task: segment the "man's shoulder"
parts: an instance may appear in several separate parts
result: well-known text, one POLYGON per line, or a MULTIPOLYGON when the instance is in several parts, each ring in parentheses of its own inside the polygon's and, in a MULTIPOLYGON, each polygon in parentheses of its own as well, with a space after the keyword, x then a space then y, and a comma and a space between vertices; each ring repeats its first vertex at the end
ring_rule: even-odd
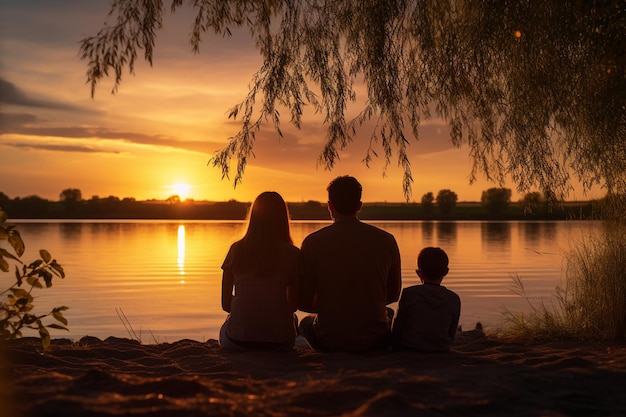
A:
POLYGON ((357 220, 352 222, 338 223, 333 223, 311 233, 304 239, 303 243, 308 243, 321 240, 331 239, 335 236, 346 235, 346 234, 358 236, 364 234, 372 238, 376 238, 382 240, 387 240, 395 243, 395 237, 390 233, 374 225, 357 220))
POLYGON ((368 223, 361 222, 361 223, 365 229, 369 230, 372 234, 376 234, 382 237, 395 241, 395 238, 393 234, 375 225, 368 223))
POLYGON ((301 249, 303 253, 317 250, 327 245, 328 242, 334 240, 335 232, 334 234, 332 224, 321 228, 311 233, 304 238, 301 245, 301 249))
POLYGON ((308 241, 318 239, 316 238, 322 237, 329 233, 332 233, 332 228, 333 224, 332 224, 325 226, 313 232, 312 232, 304 238, 304 241, 308 241))

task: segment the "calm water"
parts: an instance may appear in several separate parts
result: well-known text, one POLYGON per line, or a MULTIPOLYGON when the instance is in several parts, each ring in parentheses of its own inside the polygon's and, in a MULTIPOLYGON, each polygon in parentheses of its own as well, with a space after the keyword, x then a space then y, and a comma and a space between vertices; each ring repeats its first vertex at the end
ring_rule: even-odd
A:
MULTIPOLYGON (((36 309, 41 313, 55 306, 65 305, 71 308, 65 314, 69 321, 70 332, 52 329, 52 336, 76 339, 86 335, 104 338, 110 336, 129 337, 119 314, 123 313, 144 343, 170 342, 185 338, 202 341, 217 338, 218 330, 226 315, 220 307, 221 273, 220 266, 231 243, 241 236, 244 224, 240 222, 206 221, 122 221, 44 222, 17 222, 27 247, 23 260, 32 261, 41 247, 47 249, 64 267, 67 278, 55 281, 52 289, 36 290, 36 309)), ((403 286, 419 283, 414 271, 416 255, 423 246, 441 246, 450 256, 450 272, 443 283, 462 298, 461 324, 467 329, 479 321, 489 328, 502 325, 503 310, 528 311, 528 303, 513 292, 512 274, 520 274, 531 301, 550 303, 564 269, 564 252, 569 246, 600 229, 596 222, 421 222, 387 221, 371 223, 394 234, 401 249, 403 286)), ((294 243, 299 246, 304 237, 329 222, 294 222, 292 228, 294 243)))

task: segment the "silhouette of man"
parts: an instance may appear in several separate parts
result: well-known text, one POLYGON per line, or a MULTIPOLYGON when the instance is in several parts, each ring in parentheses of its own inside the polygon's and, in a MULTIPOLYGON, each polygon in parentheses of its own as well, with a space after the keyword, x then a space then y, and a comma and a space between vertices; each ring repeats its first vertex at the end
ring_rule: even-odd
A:
POLYGON ((390 339, 391 319, 394 312, 386 306, 398 300, 401 288, 401 271, 399 250, 395 238, 389 233, 359 220, 358 213, 362 206, 361 198, 362 186, 353 176, 342 176, 333 180, 328 187, 328 208, 334 223, 305 237, 301 248, 304 266, 304 270, 299 287, 299 310, 317 314, 304 317, 299 326, 300 332, 314 349, 323 350, 362 351, 384 349, 388 346, 390 339))

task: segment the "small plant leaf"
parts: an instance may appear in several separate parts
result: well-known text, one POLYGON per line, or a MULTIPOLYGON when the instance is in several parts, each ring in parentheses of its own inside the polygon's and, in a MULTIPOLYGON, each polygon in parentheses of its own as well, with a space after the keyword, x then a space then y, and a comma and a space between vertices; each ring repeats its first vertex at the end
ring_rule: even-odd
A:
POLYGON ((24 254, 25 246, 23 240, 22 240, 18 230, 14 229, 9 233, 8 240, 9 242, 15 251, 18 256, 20 257, 24 254))
POLYGON ((57 311, 52 311, 52 316, 58 321, 66 325, 68 324, 68 323, 67 319, 63 316, 61 312, 57 311))
POLYGON ((50 345, 50 336, 49 332, 43 324, 39 321, 39 327, 38 329, 44 351, 48 349, 50 345))
POLYGON ((50 254, 47 250, 43 249, 42 248, 39 252, 41 257, 44 261, 45 263, 49 263, 52 259, 51 255, 50 254))
POLYGON ((40 321, 36 316, 29 314, 25 314, 23 318, 23 322, 27 325, 29 325, 35 323, 35 322, 40 323, 40 321))
POLYGON ((54 259, 50 265, 50 266, 55 273, 60 277, 63 278, 65 278, 65 274, 63 269, 62 266, 57 263, 54 259))
POLYGON ((43 288, 43 286, 37 277, 34 277, 32 276, 27 278, 27 283, 32 286, 36 288, 43 288))
POLYGON ((37 268, 41 265, 43 264, 43 260, 39 259, 34 261, 30 264, 29 264, 28 268, 32 269, 36 269, 37 268))
POLYGON ((47 328, 51 328, 63 330, 69 331, 69 329, 65 327, 55 323, 53 323, 48 325, 47 324, 47 328))
POLYGON ((0 256, 0 270, 2 270, 4 272, 8 272, 9 270, 9 266, 8 262, 3 258, 5 257, 0 256))
POLYGON ((5 249, 4 248, 0 248, 0 256, 4 256, 10 258, 14 260, 19 261, 19 258, 16 257, 5 249))
POLYGON ((52 285, 52 281, 53 277, 51 273, 47 270, 44 269, 44 270, 39 271, 39 276, 43 278, 45 282, 46 286, 46 288, 50 288, 52 285))
POLYGON ((25 298, 29 295, 27 291, 23 289, 19 288, 12 288, 10 289, 13 295, 17 298, 25 298))
POLYGON ((56 312, 65 311, 69 309, 69 307, 65 306, 61 306, 59 307, 55 307, 52 311, 52 312, 56 312))
POLYGON ((19 271, 19 269, 16 264, 15 269, 15 273, 17 285, 20 286, 22 285, 22 276, 19 271))

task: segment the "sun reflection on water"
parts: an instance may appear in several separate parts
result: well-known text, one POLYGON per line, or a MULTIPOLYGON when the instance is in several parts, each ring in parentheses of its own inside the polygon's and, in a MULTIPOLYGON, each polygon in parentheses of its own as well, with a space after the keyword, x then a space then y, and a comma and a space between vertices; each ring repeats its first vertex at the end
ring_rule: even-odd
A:
MULTIPOLYGON (((180 275, 183 276, 185 275, 185 234, 185 225, 178 225, 178 238, 177 242, 178 248, 178 255, 177 260, 179 272, 180 275)), ((185 283, 184 279, 181 279, 180 283, 183 284, 185 283)))

